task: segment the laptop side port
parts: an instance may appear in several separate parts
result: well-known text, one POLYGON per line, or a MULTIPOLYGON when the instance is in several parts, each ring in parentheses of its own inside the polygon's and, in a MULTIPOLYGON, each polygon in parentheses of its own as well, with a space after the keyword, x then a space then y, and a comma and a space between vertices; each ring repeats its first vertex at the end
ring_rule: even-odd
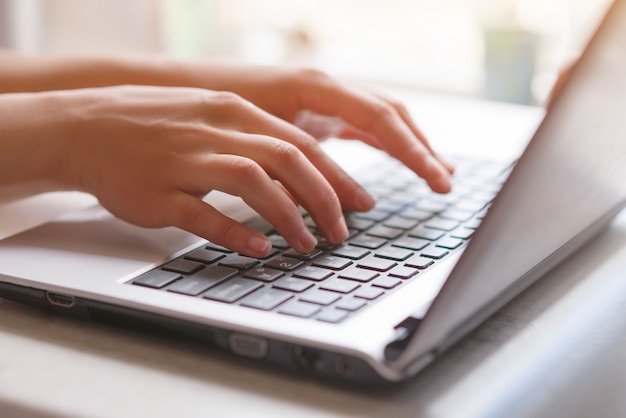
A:
POLYGON ((335 372, 340 376, 344 378, 350 378, 354 376, 355 372, 354 368, 347 359, 343 358, 338 358, 335 362, 335 372))
POLYGON ((250 358, 261 359, 267 356, 268 348, 268 343, 267 339, 246 334, 236 333, 229 333, 229 344, 231 351, 235 354, 250 358))
POLYGON ((61 307, 66 308, 70 308, 74 306, 75 300, 73 296, 65 295, 46 291, 46 298, 50 304, 61 307))
POLYGON ((295 361, 302 369, 318 371, 324 369, 324 363, 321 357, 321 352, 315 349, 299 346, 295 346, 293 352, 295 361))

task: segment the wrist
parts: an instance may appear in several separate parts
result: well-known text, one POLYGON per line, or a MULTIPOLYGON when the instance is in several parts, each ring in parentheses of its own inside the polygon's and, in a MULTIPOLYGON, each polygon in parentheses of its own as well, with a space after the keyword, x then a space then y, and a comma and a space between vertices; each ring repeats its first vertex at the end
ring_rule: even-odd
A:
POLYGON ((4 191, 16 191, 12 194, 32 194, 60 190, 68 190, 73 188, 66 173, 68 167, 65 165, 67 147, 63 143, 68 138, 66 130, 68 124, 58 117, 59 104, 55 94, 45 93, 27 93, 25 94, 6 94, 0 96, 0 188, 4 191))

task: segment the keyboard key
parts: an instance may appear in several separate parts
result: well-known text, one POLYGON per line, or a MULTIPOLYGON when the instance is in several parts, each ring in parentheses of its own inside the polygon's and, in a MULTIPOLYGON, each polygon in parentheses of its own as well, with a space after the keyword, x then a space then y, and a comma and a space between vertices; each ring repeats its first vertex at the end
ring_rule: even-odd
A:
POLYGON ((346 245, 342 245, 332 251, 332 255, 351 259, 356 260, 360 259, 364 257, 370 253, 367 249, 346 245))
POLYGON ((449 237, 444 237, 436 242, 436 246, 439 247, 452 250, 458 248, 462 245, 464 241, 462 239, 449 237))
POLYGON ((198 277, 203 279, 212 281, 216 283, 222 281, 227 278, 231 277, 237 274, 238 270, 232 268, 221 266, 215 265, 211 265, 202 270, 194 275, 194 277, 198 277))
POLYGON ((366 301, 362 299, 347 297, 338 302, 335 306, 337 309, 341 309, 349 311, 356 311, 366 305, 366 301))
POLYGON ((481 219, 476 218, 469 221, 465 224, 464 225, 465 228, 477 229, 481 223, 481 219))
POLYGON ((424 225, 427 228, 446 231, 450 231, 454 229, 460 225, 459 221, 449 219, 445 219, 437 217, 427 221, 424 225))
POLYGON ((184 274, 191 274, 196 272, 204 268, 204 264, 193 261, 179 258, 166 263, 162 268, 164 270, 184 274))
POLYGON ((314 289, 316 290, 306 291, 299 299, 302 301, 324 306, 328 306, 341 298, 341 296, 335 293, 327 291, 314 289))
POLYGON ((465 199, 453 205, 455 209, 468 212, 473 213, 477 212, 482 209, 486 206, 487 202, 481 200, 465 199))
POLYGON ((378 222, 383 220, 389 217, 390 216, 389 212, 375 209, 373 209, 367 212, 356 212, 352 214, 354 217, 359 218, 367 219, 378 222))
POLYGON ((419 255, 411 258, 405 262, 405 266, 411 267, 419 269, 425 269, 435 263, 434 262, 433 259, 424 257, 419 255))
POLYGON ((203 296, 205 298, 219 301, 231 303, 264 286, 263 284, 257 281, 243 278, 235 277, 207 291, 203 296))
POLYGON ((284 277, 273 283, 273 287, 294 292, 302 292, 314 286, 314 284, 307 280, 294 277, 284 277))
POLYGON ((223 252, 219 252, 214 250, 210 250, 205 248, 199 248, 192 251, 184 256, 185 259, 201 262, 206 264, 210 264, 226 256, 223 252))
POLYGON ((320 321, 332 323, 339 323, 349 315, 348 311, 342 310, 332 309, 324 310, 316 316, 316 319, 320 321))
POLYGON ((279 307, 278 312, 283 314, 305 318, 311 317, 322 309, 317 305, 309 303, 297 301, 291 301, 286 304, 279 307))
POLYGON ((252 267, 259 264, 259 260, 241 255, 235 254, 228 254, 224 259, 219 260, 218 265, 233 268, 240 270, 244 270, 252 267))
POLYGON ((158 289, 162 288, 171 283, 183 277, 179 274, 162 270, 152 270, 138 277, 132 281, 132 284, 153 288, 158 289))
POLYGON ((376 223, 372 220, 359 218, 351 214, 346 216, 346 223, 349 229, 354 229, 360 231, 366 230, 376 223))
POLYGON ((175 282, 167 288, 168 291, 192 296, 196 296, 214 286, 222 282, 225 279, 214 279, 198 276, 189 276, 175 282))
POLYGON ((435 247, 431 247, 424 250, 421 254, 421 256, 434 259, 440 259, 449 254, 449 251, 444 248, 435 247))
POLYGON ((425 227, 421 225, 410 231, 408 235, 411 237, 434 241, 444 236, 444 232, 436 229, 425 228, 425 227))
POLYGON ((351 292, 357 289, 361 285, 350 280, 346 280, 338 278, 334 278, 327 281, 320 285, 320 289, 332 291, 346 294, 351 292))
POLYGON ((446 209, 447 205, 446 203, 426 200, 422 200, 415 205, 415 209, 418 209, 426 212, 437 213, 442 211, 446 209))
POLYGON ((339 273, 338 277, 361 282, 366 282, 370 281, 379 276, 380 275, 376 271, 363 269, 355 267, 352 267, 340 273, 339 273))
POLYGON ((357 267, 383 272, 388 271, 398 264, 392 260, 385 259, 381 258, 370 258, 360 261, 357 265, 357 267))
POLYGON ((396 212, 402 209, 406 206, 404 203, 384 200, 378 200, 376 204, 375 209, 383 211, 392 212, 396 212))
POLYGON ((263 267, 258 267, 250 270, 246 272, 243 276, 247 278, 258 280, 265 282, 271 282, 277 279, 285 274, 284 272, 277 270, 269 268, 263 267))
POLYGON ((403 237, 391 243, 392 247, 398 247, 407 249, 417 251, 421 250, 429 245, 430 241, 421 238, 407 237, 403 237))
POLYGON ((472 236, 475 231, 474 229, 467 228, 463 227, 455 230, 451 233, 451 237, 460 239, 467 240, 472 236))
POLYGON ((241 301, 241 305, 268 311, 273 309, 293 297, 293 293, 286 292, 281 290, 270 288, 266 288, 255 292, 247 296, 241 301))
POLYGON ((214 250, 225 253, 233 253, 233 251, 232 251, 227 248, 220 245, 209 242, 205 244, 205 248, 209 249, 214 250))
POLYGON ((383 225, 387 227, 406 230, 414 228, 419 222, 418 220, 412 219, 405 217, 397 216, 393 216, 395 217, 390 218, 383 222, 383 225))
POLYGON ((343 258, 332 256, 325 256, 315 260, 312 264, 314 266, 326 268, 334 270, 341 270, 353 263, 352 262, 343 258))
POLYGON ((462 222, 466 221, 472 218, 473 214, 472 212, 465 211, 452 208, 449 208, 439 214, 441 218, 453 220, 457 221, 462 222))
POLYGON ((302 260, 309 261, 322 254, 323 252, 322 250, 318 249, 314 249, 313 251, 306 253, 300 253, 295 250, 291 249, 292 250, 286 251, 283 255, 283 256, 302 260))
POLYGON ((392 269, 392 270, 388 272, 388 275, 392 277, 396 277, 402 279, 407 279, 412 277, 418 273, 418 269, 405 266, 397 266, 392 269))
POLYGON ((280 256, 270 259, 264 263, 264 266, 267 267, 284 271, 292 271, 296 269, 304 264, 302 261, 292 258, 280 256))
POLYGON ((221 283, 229 277, 233 276, 237 271, 229 268, 217 266, 210 266, 195 275, 186 277, 176 282, 167 288, 168 291, 194 296, 198 295, 212 287, 221 283))
POLYGON ((377 225, 368 230, 366 234, 370 236, 387 239, 393 239, 397 238, 402 235, 404 231, 400 229, 392 228, 385 226, 381 225, 377 225))
POLYGON ((413 219, 419 221, 426 221, 434 216, 433 212, 427 211, 409 207, 399 212, 399 215, 406 218, 413 219))
POLYGON ((381 247, 387 243, 387 240, 377 237, 365 235, 361 235, 356 237, 349 240, 348 243, 351 245, 371 249, 377 249, 381 247))
POLYGON ((296 277, 302 278, 310 280, 319 281, 323 280, 333 275, 334 273, 326 269, 321 268, 312 266, 307 266, 300 269, 292 274, 296 277))
POLYGON ((380 287, 386 289, 391 289, 397 286, 403 282, 400 279, 392 277, 386 276, 382 276, 378 278, 377 278, 372 282, 372 286, 380 287))
POLYGON ((403 261, 407 259, 415 253, 406 249, 391 246, 376 251, 375 257, 383 258, 398 261, 403 261))
POLYGON ((383 295, 384 291, 381 289, 373 287, 366 287, 358 289, 354 296, 358 298, 366 299, 369 300, 373 300, 383 295))

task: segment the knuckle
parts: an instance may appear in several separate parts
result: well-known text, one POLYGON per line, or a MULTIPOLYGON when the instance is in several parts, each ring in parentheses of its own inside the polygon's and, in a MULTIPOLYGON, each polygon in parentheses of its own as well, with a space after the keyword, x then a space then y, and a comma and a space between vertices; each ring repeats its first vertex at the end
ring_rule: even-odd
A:
POLYGON ((298 164, 302 161, 303 155, 298 147, 288 142, 282 141, 274 141, 271 146, 272 150, 272 154, 282 163, 290 166, 298 164))
POLYGON ((217 236, 213 239, 220 242, 217 243, 225 246, 230 247, 231 243, 235 242, 239 237, 241 230, 239 226, 236 222, 224 222, 219 230, 216 234, 217 236))
POLYGON ((234 160, 231 167, 232 172, 236 176, 239 181, 244 182, 250 182, 259 177, 262 173, 262 168, 256 162, 251 159, 245 157, 241 157, 234 160))
POLYGON ((235 93, 226 91, 221 91, 217 92, 211 92, 211 94, 206 96, 208 102, 212 107, 214 104, 218 104, 221 107, 228 109, 237 109, 247 105, 249 103, 240 96, 235 93))
POLYGON ((408 111, 405 105, 401 102, 393 98, 389 98, 391 99, 387 99, 387 101, 392 108, 398 113, 408 113, 408 111))
POLYGON ((305 67, 297 68, 292 70, 291 78, 298 84, 303 83, 321 85, 326 84, 332 81, 332 78, 325 72, 321 70, 313 68, 305 67))
POLYGON ((190 200, 181 204, 179 209, 178 216, 179 221, 177 223, 181 225, 183 229, 188 230, 195 230, 196 226, 200 224, 203 213, 202 205, 197 204, 194 200, 190 200))
POLYGON ((397 117, 398 113, 397 108, 392 104, 386 101, 379 100, 372 105, 372 120, 388 120, 397 117))
POLYGON ((340 204, 339 199, 334 189, 329 186, 323 191, 321 197, 321 201, 323 206, 334 210, 340 210, 341 205, 340 204))
POLYGON ((306 155, 311 155, 317 152, 320 148, 319 142, 312 136, 304 132, 294 134, 294 139, 295 145, 300 151, 306 155))

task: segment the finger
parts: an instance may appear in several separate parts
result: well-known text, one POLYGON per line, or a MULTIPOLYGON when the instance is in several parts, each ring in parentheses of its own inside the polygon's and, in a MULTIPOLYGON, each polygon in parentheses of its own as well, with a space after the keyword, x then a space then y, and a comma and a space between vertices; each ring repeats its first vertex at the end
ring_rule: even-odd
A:
POLYGON ((448 170, 433 154, 428 145, 422 142, 422 138, 418 137, 407 124, 394 106, 377 96, 363 91, 351 89, 327 77, 320 77, 316 83, 304 82, 299 86, 299 105, 321 114, 337 116, 356 128, 372 134, 378 139, 388 153, 397 158, 419 175, 424 178, 432 189, 439 192, 446 192, 450 190, 450 174, 448 170))
MULTIPOLYGON (((346 240, 348 233, 342 210, 342 205, 334 188, 311 160, 296 146, 289 142, 263 135, 238 134, 231 134, 231 140, 221 146, 219 152, 227 154, 237 154, 255 161, 273 179, 277 180, 288 192, 285 196, 294 199, 307 210, 324 236, 331 242, 336 243, 346 240)), ((346 177, 343 181, 351 185, 355 183, 342 170, 337 173, 332 173, 328 176, 337 176, 343 173, 346 177)), ((319 165, 323 166, 328 158, 323 152, 317 157, 311 157, 322 161, 319 165)), ((340 170, 336 167, 321 168, 327 172, 333 169, 340 170)))
POLYGON ((396 110, 406 125, 410 128, 413 133, 428 149, 435 158, 447 169, 449 173, 454 173, 454 166, 448 162, 434 151, 426 137, 417 126, 406 107, 402 104, 386 96, 379 92, 374 92, 375 95, 391 104, 396 110))
MULTIPOLYGON (((337 213, 333 210, 328 212, 328 207, 324 210, 324 200, 318 200, 324 196, 310 194, 310 188, 304 196, 299 190, 307 190, 299 178, 292 174, 299 168, 309 169, 314 167, 331 185, 340 201, 342 207, 348 210, 365 211, 370 210, 376 202, 372 197, 322 150, 317 140, 300 129, 282 119, 270 114, 255 106, 251 105, 246 107, 238 122, 238 129, 253 134, 260 134, 279 139, 295 146, 306 156, 307 161, 298 160, 297 165, 276 164, 279 160, 271 159, 272 155, 263 154, 270 159, 263 160, 263 167, 282 176, 280 180, 311 214, 323 231, 341 230, 337 220, 333 221, 332 217, 337 213), (336 225, 326 227, 330 223, 336 225)), ((257 142, 236 143, 231 141, 225 141, 230 147, 229 153, 243 154, 257 160, 263 149, 273 148, 285 157, 289 157, 289 147, 282 147, 280 142, 276 142, 272 145, 259 137, 257 142), (252 150, 257 150, 251 155, 252 150)), ((322 181, 318 178, 308 183, 308 187, 316 187, 322 181)), ((325 235, 332 242, 339 242, 338 237, 325 235)), ((309 171, 307 178, 312 178, 313 172, 309 171)))
MULTIPOLYGON (((305 224, 300 213, 288 194, 283 191, 256 162, 248 158, 231 155, 214 155, 205 156, 200 167, 192 173, 181 173, 181 179, 185 184, 183 191, 196 199, 210 190, 218 190, 240 197, 252 208, 274 226, 293 248, 300 252, 310 252, 318 242, 305 224), (196 175, 198 171, 203 172, 201 176, 196 175)), ((178 205, 176 212, 176 225, 226 247, 244 252, 255 249, 255 245, 249 245, 250 239, 255 238, 249 232, 240 237, 236 233, 242 233, 240 228, 234 229, 230 223, 222 221, 213 224, 211 220, 215 212, 188 200, 183 200, 188 207, 178 205)))
POLYGON ((179 193, 171 207, 175 211, 173 225, 206 239, 214 243, 225 247, 233 251, 256 258, 263 258, 270 252, 272 245, 268 237, 226 216, 199 198, 185 193, 179 193))

